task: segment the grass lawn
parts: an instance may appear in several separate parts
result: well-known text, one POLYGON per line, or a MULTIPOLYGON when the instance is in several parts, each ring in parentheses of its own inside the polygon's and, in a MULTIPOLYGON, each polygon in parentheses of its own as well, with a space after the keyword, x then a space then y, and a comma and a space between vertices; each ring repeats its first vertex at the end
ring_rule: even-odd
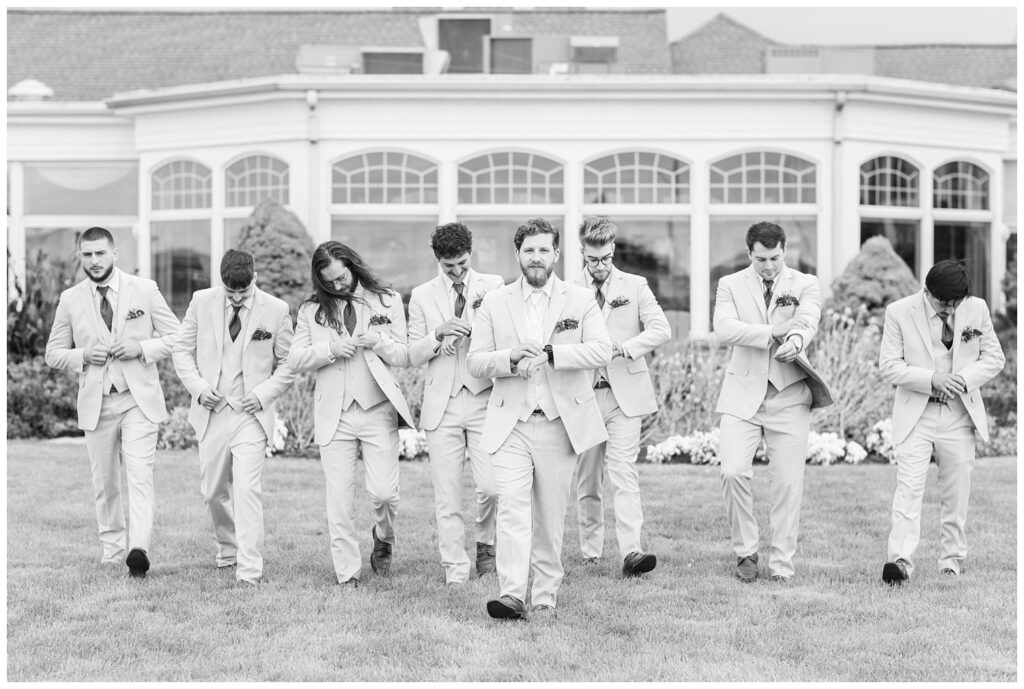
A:
MULTIPOLYGON (((438 560, 428 465, 403 462, 397 544, 391 577, 382 580, 369 573, 370 508, 360 489, 357 518, 363 529, 364 586, 353 592, 336 587, 327 544, 323 473, 317 460, 268 459, 264 480, 268 582, 255 589, 236 587, 232 574, 216 571, 210 527, 199 492, 195 452, 160 452, 156 464, 157 508, 150 575, 143 581, 128 579, 125 566, 100 566, 88 462, 83 445, 12 441, 8 443, 7 678, 13 681, 70 680, 564 681, 1017 680, 1016 458, 983 459, 976 464, 969 525, 970 555, 965 576, 957 580, 938 574, 938 508, 933 467, 929 476, 917 573, 912 585, 893 590, 881 582, 895 469, 890 466, 808 467, 795 579, 785 586, 761 580, 749 586, 734 579, 716 466, 641 465, 646 548, 660 557, 657 569, 641 579, 621 580, 608 498, 605 564, 585 567, 579 553, 574 510, 567 522, 558 617, 554 624, 494 622, 483 605, 498 589, 494 576, 446 589, 438 560)), ((760 524, 766 525, 767 470, 757 466, 753 485, 760 524)))

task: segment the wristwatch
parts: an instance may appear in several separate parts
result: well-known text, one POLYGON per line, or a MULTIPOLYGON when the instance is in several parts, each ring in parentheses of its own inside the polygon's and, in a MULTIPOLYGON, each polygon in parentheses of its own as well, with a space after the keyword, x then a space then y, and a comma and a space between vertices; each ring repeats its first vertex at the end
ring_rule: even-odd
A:
POLYGON ((553 348, 551 344, 546 344, 543 349, 547 356, 548 362, 550 364, 553 366, 553 348))

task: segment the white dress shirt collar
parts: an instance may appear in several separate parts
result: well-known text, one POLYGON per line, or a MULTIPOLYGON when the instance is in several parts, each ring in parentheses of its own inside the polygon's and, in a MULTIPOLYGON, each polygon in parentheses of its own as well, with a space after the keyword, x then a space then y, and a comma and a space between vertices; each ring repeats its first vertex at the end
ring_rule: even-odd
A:
MULTIPOLYGON (((534 288, 529 284, 524 276, 522 280, 523 301, 528 301, 533 292, 539 288, 534 288)), ((553 291, 554 277, 553 272, 544 287, 538 289, 546 295, 546 297, 550 300, 553 291)))
POLYGON ((98 287, 104 286, 110 288, 109 292, 118 293, 120 280, 120 272, 118 268, 114 267, 105 285, 97 283, 91 279, 89 280, 90 286, 95 296, 98 292, 98 287))

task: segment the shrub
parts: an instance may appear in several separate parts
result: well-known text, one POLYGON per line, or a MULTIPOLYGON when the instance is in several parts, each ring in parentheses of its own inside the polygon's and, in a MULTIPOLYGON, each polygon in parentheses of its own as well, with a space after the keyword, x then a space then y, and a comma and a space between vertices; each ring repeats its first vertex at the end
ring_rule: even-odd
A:
POLYGON ((26 259, 26 272, 31 278, 23 288, 20 300, 9 301, 7 317, 7 344, 9 360, 22 360, 44 354, 60 295, 66 289, 74 284, 74 277, 79 267, 77 253, 65 260, 51 258, 41 250, 26 259))
POLYGON ((842 274, 835 279, 831 285, 832 295, 824 307, 843 313, 848 308, 851 314, 858 312, 863 305, 871 315, 882 317, 886 305, 920 290, 921 284, 911 270, 893 249, 889 240, 882 236, 875 236, 864 242, 860 252, 846 267, 842 274))
POLYGON ((267 199, 257 205, 241 230, 237 249, 247 251, 253 255, 261 289, 287 302, 294 319, 302 300, 310 291, 310 262, 314 247, 312 240, 297 216, 274 201, 267 199))
POLYGON ((169 418, 158 426, 157 450, 173 450, 188 449, 198 446, 195 431, 188 421, 189 408, 180 406, 169 410, 169 418))
POLYGON ((82 431, 78 429, 76 401, 79 387, 77 375, 67 371, 55 370, 47 366, 41 355, 19 361, 8 362, 7 373, 7 438, 53 438, 68 435, 81 435, 82 431))

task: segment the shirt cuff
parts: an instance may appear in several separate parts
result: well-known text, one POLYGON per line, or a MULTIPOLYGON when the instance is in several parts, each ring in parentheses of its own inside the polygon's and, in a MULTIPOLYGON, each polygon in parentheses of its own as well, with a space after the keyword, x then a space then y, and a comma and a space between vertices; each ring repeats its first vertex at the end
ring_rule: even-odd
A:
POLYGON ((803 336, 798 333, 792 333, 786 336, 786 342, 793 338, 797 338, 799 340, 798 345, 798 353, 803 351, 804 347, 803 336))

